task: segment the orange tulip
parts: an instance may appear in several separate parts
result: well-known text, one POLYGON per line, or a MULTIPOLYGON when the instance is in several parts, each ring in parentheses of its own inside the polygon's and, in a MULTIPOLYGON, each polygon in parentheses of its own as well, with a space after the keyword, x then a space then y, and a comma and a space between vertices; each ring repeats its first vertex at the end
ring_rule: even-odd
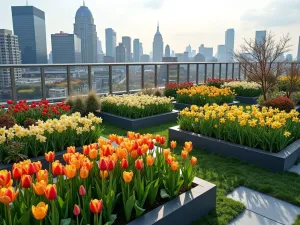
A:
POLYGON ((131 153, 131 158, 134 159, 137 157, 137 150, 135 150, 131 151, 130 155, 131 153))
POLYGON ((146 159, 147 165, 151 167, 154 163, 154 157, 151 155, 147 155, 146 159))
POLYGON ((133 172, 132 171, 128 172, 124 171, 123 174, 123 179, 126 183, 130 183, 132 180, 133 176, 133 172))
POLYGON ((155 142, 160 142, 161 135, 160 137, 160 135, 156 135, 155 140, 157 141, 155 142))
POLYGON ((127 149, 125 148, 119 148, 116 150, 117 154, 117 155, 119 159, 123 159, 127 158, 127 149))
POLYGON ((47 182, 43 180, 42 180, 38 182, 35 183, 37 184, 32 184, 34 192, 38 195, 42 195, 46 192, 45 191, 47 184, 47 182))
POLYGON ((6 188, 1 188, 0 191, 0 202, 1 202, 6 205, 8 205, 14 201, 17 198, 19 191, 18 189, 15 193, 15 191, 13 187, 10 187, 6 188))
POLYGON ((32 205, 32 213, 35 219, 38 220, 42 220, 46 217, 48 210, 48 205, 43 202, 39 202, 37 206, 32 205))
POLYGON ((21 183, 22 188, 30 188, 32 183, 32 179, 30 175, 22 175, 20 185, 21 183))
POLYGON ((7 188, 11 186, 13 182, 11 178, 11 172, 6 170, 0 170, 0 188, 4 187, 7 188))
POLYGON ((65 153, 64 155, 63 153, 63 158, 66 163, 69 163, 70 162, 70 158, 72 154, 70 153, 65 153))
POLYGON ((87 159, 83 159, 81 165, 82 163, 81 167, 86 167, 90 172, 91 168, 92 170, 93 164, 90 160, 86 158, 87 159))
POLYGON ((53 175, 57 176, 62 175, 64 175, 64 166, 58 161, 56 161, 52 163, 52 171, 53 175))
POLYGON ((170 149, 168 148, 169 149, 164 149, 163 152, 165 159, 169 158, 168 157, 171 153, 170 149))
POLYGON ((90 205, 90 209, 92 213, 97 214, 101 212, 103 207, 103 201, 101 200, 93 199, 95 200, 91 200, 90 205))
POLYGON ((75 146, 71 146, 67 148, 67 153, 75 153, 76 151, 76 150, 75 146))
POLYGON ((108 176, 108 171, 106 170, 102 171, 100 171, 100 178, 102 179, 106 179, 108 176), (103 178, 103 176, 104 176, 104 177, 103 178))
POLYGON ((191 163, 192 165, 196 165, 197 163, 197 158, 196 157, 192 157, 191 159, 191 163))
POLYGON ((89 155, 90 147, 88 146, 83 146, 83 154, 85 155, 89 155))
POLYGON ((111 142, 115 142, 117 139, 117 135, 115 134, 111 134, 110 133, 109 138, 111 142))
POLYGON ((182 150, 181 155, 183 159, 186 159, 188 156, 189 154, 190 153, 185 150, 182 150))
POLYGON ((171 168, 174 172, 175 171, 178 169, 178 162, 174 162, 174 160, 171 164, 171 168))
POLYGON ((89 170, 85 167, 81 167, 80 172, 80 176, 82 179, 86 179, 87 178, 89 174, 89 170))
POLYGON ((40 170, 40 171, 36 173, 37 180, 39 181, 43 180, 47 182, 48 182, 48 171, 46 170, 40 170))
POLYGON ((193 148, 192 142, 185 142, 184 149, 189 152, 191 152, 193 148))
POLYGON ((36 168, 33 163, 28 163, 30 164, 26 164, 23 168, 24 169, 23 173, 25 170, 25 174, 30 175, 32 175, 36 173, 36 168))
POLYGON ((74 178, 76 174, 76 169, 75 165, 66 165, 64 170, 65 174, 66 177, 70 179, 74 178))
POLYGON ((53 162, 55 158, 55 153, 53 151, 49 151, 51 152, 45 153, 45 158, 47 162, 53 162))
POLYGON ((80 213, 80 209, 78 205, 76 203, 74 206, 73 212, 75 216, 78 216, 80 213))
POLYGON ((148 152, 149 148, 150 147, 146 144, 143 144, 141 148, 143 153, 144 153, 144 154, 148 152))
POLYGON ((124 137, 118 136, 116 140, 116 142, 118 145, 123 142, 123 138, 124 137))
POLYGON ((71 157, 70 160, 70 165, 74 165, 76 169, 76 170, 80 169, 81 163, 80 159, 79 159, 75 157, 71 157))
POLYGON ((128 162, 126 158, 123 158, 120 163, 121 165, 122 170, 123 169, 127 169, 128 167, 128 162))
MULTIPOLYGON (((17 167, 13 167, 12 171, 13 179, 18 180, 20 180, 22 175, 22 168, 17 167)), ((1 185, 1 171, 0 173, 0 187, 1 185)))
POLYGON ((130 131, 127 132, 127 137, 131 140, 133 140, 135 137, 135 133, 130 131))
POLYGON ((35 162, 33 162, 34 168, 35 166, 35 171, 37 172, 41 170, 42 166, 41 162, 39 161, 35 162))
POLYGON ((173 159, 175 158, 170 155, 169 154, 166 160, 167 164, 171 165, 171 163, 175 160, 173 159))
POLYGON ((174 149, 176 148, 177 144, 177 142, 175 141, 171 141, 171 148, 174 149))
POLYGON ((98 150, 96 149, 90 149, 89 153, 89 157, 92 159, 96 159, 98 155, 98 150))
POLYGON ((51 185, 53 184, 48 184, 46 187, 45 191, 45 195, 48 200, 52 200, 56 199, 57 195, 57 189, 55 184, 51 185))

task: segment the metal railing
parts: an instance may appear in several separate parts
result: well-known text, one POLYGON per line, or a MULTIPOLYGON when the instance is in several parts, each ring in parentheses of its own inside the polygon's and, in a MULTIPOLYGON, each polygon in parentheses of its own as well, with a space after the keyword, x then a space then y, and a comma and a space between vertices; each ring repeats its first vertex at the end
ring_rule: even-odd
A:
POLYGON ((0 65, 0 74, 3 69, 9 69, 10 73, 10 85, 8 85, 9 92, 12 100, 18 100, 17 87, 17 81, 15 75, 15 69, 21 69, 24 71, 30 69, 39 75, 41 91, 41 96, 36 96, 36 100, 40 99, 61 100, 66 97, 50 98, 47 95, 46 76, 51 69, 60 68, 64 68, 66 72, 65 83, 66 81, 67 96, 73 95, 72 88, 72 73, 71 69, 76 67, 83 68, 87 71, 87 83, 88 91, 93 90, 93 73, 98 67, 105 68, 108 73, 108 89, 105 91, 97 90, 97 94, 114 93, 129 93, 139 91, 145 88, 148 81, 145 79, 147 68, 151 67, 151 75, 153 79, 153 88, 161 87, 171 82, 192 82, 196 84, 205 83, 208 78, 233 79, 245 79, 245 73, 243 73, 240 63, 231 63, 209 62, 202 63, 200 62, 160 62, 156 63, 104 63, 82 64, 22 64, 18 65, 12 64, 4 65, 0 65), (116 68, 123 68, 124 73, 125 87, 123 91, 114 91, 113 86, 113 70, 116 68), (138 79, 140 79, 139 88, 130 89, 132 79, 130 77, 130 70, 132 67, 135 71, 139 71, 138 79))

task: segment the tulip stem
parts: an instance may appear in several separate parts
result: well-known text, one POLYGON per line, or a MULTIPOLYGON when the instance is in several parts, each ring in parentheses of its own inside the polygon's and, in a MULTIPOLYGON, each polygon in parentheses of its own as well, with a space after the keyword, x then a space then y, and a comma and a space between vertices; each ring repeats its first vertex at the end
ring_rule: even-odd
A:
POLYGON ((43 220, 40 220, 40 225, 43 225, 43 220))
POLYGON ((12 224, 11 212, 10 207, 11 206, 7 205, 7 212, 9 221, 9 225, 13 225, 12 224))
POLYGON ((76 217, 77 225, 79 225, 79 220, 77 215, 76 217))
POLYGON ((51 224, 54 225, 55 225, 55 211, 54 200, 51 201, 52 209, 52 219, 51 224))

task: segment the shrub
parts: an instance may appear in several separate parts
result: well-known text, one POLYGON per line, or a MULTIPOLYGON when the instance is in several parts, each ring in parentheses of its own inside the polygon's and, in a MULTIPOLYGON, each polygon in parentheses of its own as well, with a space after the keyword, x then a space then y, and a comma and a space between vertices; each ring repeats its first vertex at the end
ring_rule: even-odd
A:
MULTIPOLYGON (((279 97, 285 97, 286 95, 287 94, 283 91, 279 91, 275 89, 276 90, 271 91, 273 92, 268 92, 267 95, 267 100, 271 100, 276 98, 279 97)), ((257 101, 257 103, 261 106, 263 106, 265 101, 263 95, 260 95, 257 101)))
POLYGON ((100 102, 96 93, 96 92, 92 91, 94 92, 89 92, 89 93, 85 101, 86 108, 85 113, 87 114, 91 112, 93 113, 100 109, 100 102))
POLYGON ((86 111, 86 106, 84 100, 81 96, 76 96, 74 100, 74 103, 72 109, 72 113, 78 112, 82 115, 84 115, 86 111))
POLYGON ((291 95, 291 99, 292 99, 295 105, 299 105, 300 103, 300 92, 296 92, 291 95))
POLYGON ((178 90, 186 88, 190 88, 194 86, 195 85, 191 82, 185 82, 181 83, 170 83, 165 85, 164 95, 167 97, 171 97, 176 98, 177 92, 176 94, 177 90, 178 90))
POLYGON ((152 96, 151 95, 155 96, 160 97, 164 95, 161 89, 157 88, 147 88, 143 89, 140 93, 140 94, 144 95, 148 95, 152 96))
POLYGON ((13 117, 10 115, 6 113, 5 113, 1 115, 0 118, 0 128, 6 127, 8 129, 14 126, 16 122, 15 121, 14 117, 13 117))
POLYGON ((267 107, 271 107, 275 109, 283 110, 287 112, 292 111, 290 110, 294 109, 294 105, 293 101, 289 98, 285 97, 278 97, 271 100, 267 101, 262 104, 267 107))
POLYGON ((38 124, 37 123, 37 121, 35 120, 30 118, 26 118, 24 122, 24 126, 25 128, 29 128, 30 126, 38 124))
POLYGON ((69 97, 65 100, 65 104, 70 106, 71 111, 74 105, 74 97, 70 96, 67 96, 69 97))

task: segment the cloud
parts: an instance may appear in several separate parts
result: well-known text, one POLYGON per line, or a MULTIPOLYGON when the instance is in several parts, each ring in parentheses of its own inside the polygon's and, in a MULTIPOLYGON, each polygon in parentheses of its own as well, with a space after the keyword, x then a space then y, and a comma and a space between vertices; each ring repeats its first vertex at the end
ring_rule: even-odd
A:
POLYGON ((272 0, 267 6, 261 9, 250 9, 244 12, 241 17, 241 20, 252 22, 256 23, 258 25, 267 27, 286 26, 294 24, 300 24, 300 0, 272 0))
POLYGON ((145 0, 144 6, 147 8, 156 9, 160 9, 163 5, 165 0, 145 0))

